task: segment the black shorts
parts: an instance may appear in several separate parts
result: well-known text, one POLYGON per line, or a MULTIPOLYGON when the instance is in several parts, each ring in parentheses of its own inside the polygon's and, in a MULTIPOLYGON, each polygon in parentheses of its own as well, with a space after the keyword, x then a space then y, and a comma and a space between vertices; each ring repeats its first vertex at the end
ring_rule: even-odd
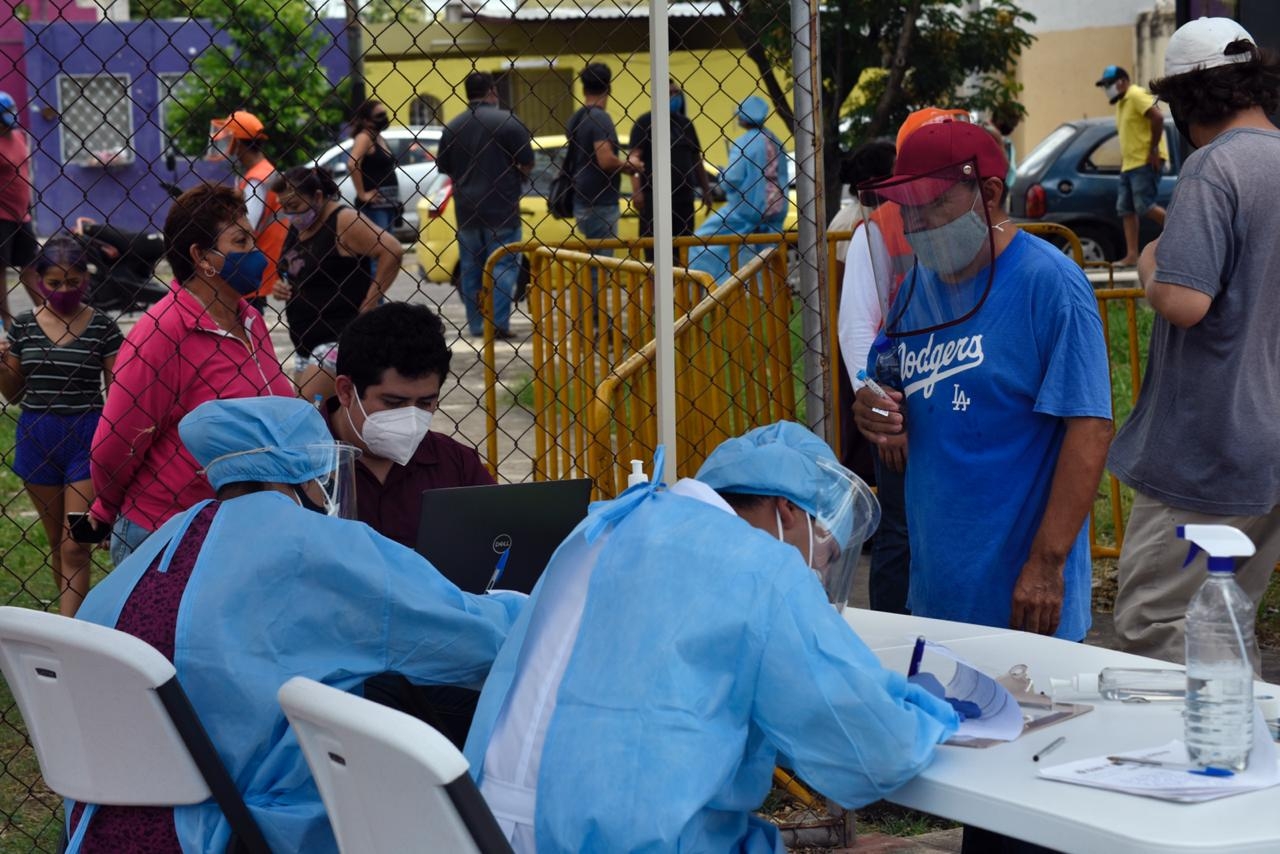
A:
POLYGON ((39 248, 30 222, 17 222, 0 220, 0 269, 11 267, 24 268, 32 263, 36 258, 39 248))

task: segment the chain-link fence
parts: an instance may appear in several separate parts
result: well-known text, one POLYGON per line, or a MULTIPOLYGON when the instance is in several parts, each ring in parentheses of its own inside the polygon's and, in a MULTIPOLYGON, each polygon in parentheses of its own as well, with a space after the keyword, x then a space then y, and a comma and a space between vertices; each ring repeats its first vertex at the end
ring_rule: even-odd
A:
MULTIPOLYGON (((356 0, 320 7, 294 0, 100 0, 100 4, 33 0, 6 5, 0 47, 13 67, 0 75, 13 103, 0 106, 0 263, 6 275, 0 309, 7 331, 0 387, 6 401, 0 420, 0 603, 69 612, 114 563, 109 553, 73 541, 67 515, 89 513, 99 528, 114 523, 115 557, 184 507, 211 494, 175 432, 181 417, 207 398, 299 393, 322 408, 340 439, 364 421, 338 375, 348 359, 336 343, 356 317, 389 302, 425 305, 440 317, 453 362, 441 381, 434 431, 480 458, 499 482, 590 475, 603 496, 619 489, 619 461, 650 456, 656 443, 654 355, 654 169, 670 169, 675 253, 678 433, 681 457, 694 465, 712 440, 782 416, 821 422, 832 406, 830 298, 816 283, 829 247, 796 251, 798 225, 806 216, 819 241, 826 214, 797 206, 797 178, 822 179, 819 158, 796 164, 796 122, 823 128, 819 102, 798 118, 792 72, 793 8, 784 3, 699 2, 669 4, 669 80, 656 95, 671 111, 670 143, 655 147, 648 3, 356 0), (235 188, 240 202, 209 187, 235 188)), ((13 697, 0 689, 0 851, 56 850, 61 801, 44 788, 13 697)), ((431 350, 431 326, 376 326, 400 355, 431 350)))

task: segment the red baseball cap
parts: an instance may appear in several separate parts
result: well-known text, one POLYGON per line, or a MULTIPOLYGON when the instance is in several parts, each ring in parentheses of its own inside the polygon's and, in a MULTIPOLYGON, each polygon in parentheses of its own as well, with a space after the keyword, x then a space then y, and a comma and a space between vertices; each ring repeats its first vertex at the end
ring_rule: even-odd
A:
POLYGON ((949 121, 921 126, 903 142, 897 157, 893 176, 861 185, 858 189, 872 191, 889 200, 906 205, 924 204, 936 198, 958 181, 996 177, 1004 179, 1008 170, 1008 162, 1000 146, 985 128, 971 123, 949 121))

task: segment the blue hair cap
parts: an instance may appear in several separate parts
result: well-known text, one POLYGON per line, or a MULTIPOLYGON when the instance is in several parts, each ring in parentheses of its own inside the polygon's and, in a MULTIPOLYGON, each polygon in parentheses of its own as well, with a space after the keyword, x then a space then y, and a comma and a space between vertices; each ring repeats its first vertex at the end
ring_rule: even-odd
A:
POLYGON ((215 400, 201 404, 179 422, 179 434, 186 448, 203 468, 215 491, 230 483, 246 482, 298 484, 307 482, 333 470, 333 454, 316 453, 317 447, 332 449, 335 441, 324 419, 312 404, 293 397, 270 396, 251 398, 215 400))

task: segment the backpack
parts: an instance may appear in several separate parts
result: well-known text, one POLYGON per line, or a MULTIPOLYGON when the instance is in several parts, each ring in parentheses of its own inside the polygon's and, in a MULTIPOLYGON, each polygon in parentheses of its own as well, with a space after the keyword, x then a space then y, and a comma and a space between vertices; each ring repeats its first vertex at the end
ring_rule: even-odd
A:
POLYGON ((548 196, 548 211, 554 218, 561 219, 572 218, 575 198, 574 178, 576 170, 574 163, 574 154, 576 147, 574 135, 581 121, 589 108, 584 108, 572 118, 566 131, 567 142, 565 154, 560 165, 560 170, 552 182, 548 196))

